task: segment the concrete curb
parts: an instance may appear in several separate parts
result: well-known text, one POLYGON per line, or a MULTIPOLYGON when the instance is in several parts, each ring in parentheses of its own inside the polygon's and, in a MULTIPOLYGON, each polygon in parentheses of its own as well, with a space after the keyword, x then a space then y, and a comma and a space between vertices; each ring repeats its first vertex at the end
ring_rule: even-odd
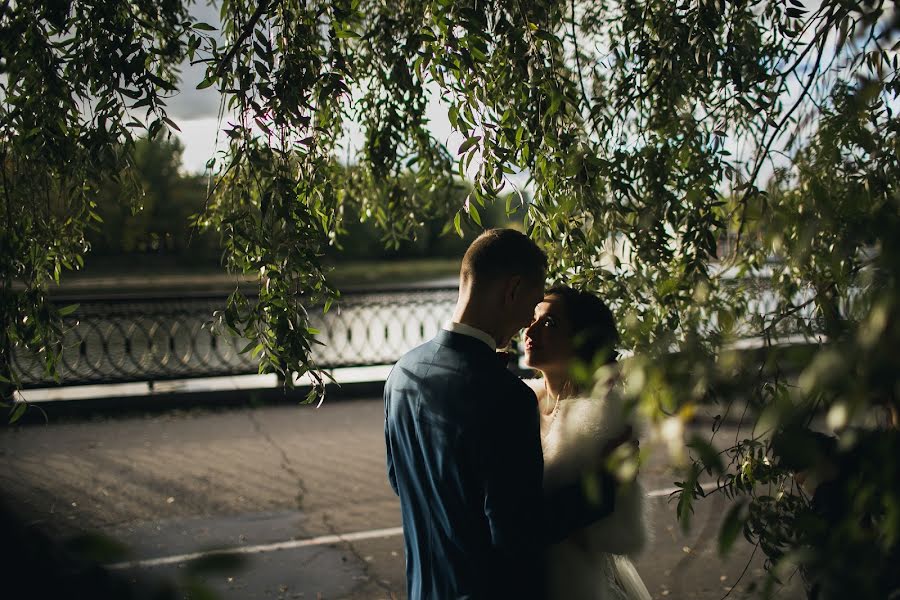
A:
MULTIPOLYGON (((303 405, 311 387, 299 386, 291 390, 286 390, 280 387, 270 388, 157 393, 146 395, 120 396, 32 402, 21 418, 12 426, 25 425, 39 425, 70 420, 88 420, 99 417, 120 416, 142 413, 155 413, 176 410, 189 410, 197 408, 218 409, 237 409, 256 406, 285 404, 303 405)), ((384 381, 368 381, 326 385, 326 402, 371 398, 381 398, 384 385, 384 381)), ((3 418, 2 425, 10 427, 7 420, 3 418)))

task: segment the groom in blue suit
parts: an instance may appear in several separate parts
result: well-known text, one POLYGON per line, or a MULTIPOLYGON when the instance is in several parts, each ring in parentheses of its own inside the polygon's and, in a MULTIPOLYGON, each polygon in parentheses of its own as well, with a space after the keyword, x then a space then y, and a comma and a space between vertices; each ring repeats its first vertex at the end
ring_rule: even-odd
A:
POLYGON ((385 432, 389 481, 400 498, 406 551, 407 586, 410 600, 544 598, 543 552, 547 545, 613 511, 614 481, 610 475, 601 475, 600 498, 586 499, 578 483, 545 498, 542 489, 543 464, 537 403, 533 392, 508 370, 495 351, 532 320, 535 305, 542 299, 547 265, 546 255, 525 235, 512 229, 494 229, 479 236, 467 250, 461 266, 459 299, 452 319, 435 338, 405 355, 394 367, 385 385, 385 432))

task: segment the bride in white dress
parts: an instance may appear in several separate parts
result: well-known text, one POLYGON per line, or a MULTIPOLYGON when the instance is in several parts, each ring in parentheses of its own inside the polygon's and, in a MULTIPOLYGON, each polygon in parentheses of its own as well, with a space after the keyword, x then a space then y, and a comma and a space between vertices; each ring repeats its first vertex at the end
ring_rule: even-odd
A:
MULTIPOLYGON (((612 313, 597 296, 567 287, 550 288, 535 310, 535 318, 525 333, 525 363, 543 374, 541 379, 525 380, 537 394, 541 423, 545 490, 581 479, 588 490, 601 468, 605 448, 634 425, 626 419, 622 397, 616 384, 615 345, 618 340, 612 313), (589 364, 600 355, 608 365, 591 393, 578 389, 573 380, 572 368, 576 363, 589 364)), ((646 497, 640 484, 633 479, 619 482, 614 512, 550 548, 547 554, 549 597, 553 600, 649 600, 651 596, 629 558, 642 551, 647 541, 646 497)))

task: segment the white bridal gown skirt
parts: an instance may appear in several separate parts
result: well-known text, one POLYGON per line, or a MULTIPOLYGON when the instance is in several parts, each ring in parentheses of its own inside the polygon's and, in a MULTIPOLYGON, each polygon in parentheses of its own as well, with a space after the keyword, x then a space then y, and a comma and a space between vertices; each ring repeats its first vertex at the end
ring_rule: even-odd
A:
POLYGON ((628 556, 605 553, 586 553, 584 549, 569 541, 552 546, 548 554, 550 600, 652 600, 649 593, 628 556))

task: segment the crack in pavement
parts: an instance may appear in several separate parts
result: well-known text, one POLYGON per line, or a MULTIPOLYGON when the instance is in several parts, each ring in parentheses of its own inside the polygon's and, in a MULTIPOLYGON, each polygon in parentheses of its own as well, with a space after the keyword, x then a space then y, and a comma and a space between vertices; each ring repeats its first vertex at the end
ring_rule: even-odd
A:
POLYGON ((310 564, 315 560, 324 554, 328 550, 324 548, 320 548, 307 558, 300 561, 295 564, 295 566, 306 566, 310 564))
POLYGON ((297 510, 303 510, 303 504, 307 490, 302 477, 292 465, 292 461, 286 452, 271 436, 268 432, 264 430, 263 426, 255 416, 254 411, 256 409, 251 409, 246 413, 254 428, 263 438, 263 439, 279 453, 281 457, 281 462, 280 466, 284 471, 293 476, 297 484, 298 492, 295 498, 297 510))
POLYGON ((398 600, 399 596, 387 583, 373 575, 371 571, 371 564, 359 551, 352 542, 345 539, 341 535, 331 522, 327 513, 322 515, 322 521, 326 528, 334 535, 340 538, 349 551, 362 565, 363 577, 351 593, 351 596, 355 594, 358 588, 370 582, 374 582, 376 586, 386 592, 390 600, 398 600))

